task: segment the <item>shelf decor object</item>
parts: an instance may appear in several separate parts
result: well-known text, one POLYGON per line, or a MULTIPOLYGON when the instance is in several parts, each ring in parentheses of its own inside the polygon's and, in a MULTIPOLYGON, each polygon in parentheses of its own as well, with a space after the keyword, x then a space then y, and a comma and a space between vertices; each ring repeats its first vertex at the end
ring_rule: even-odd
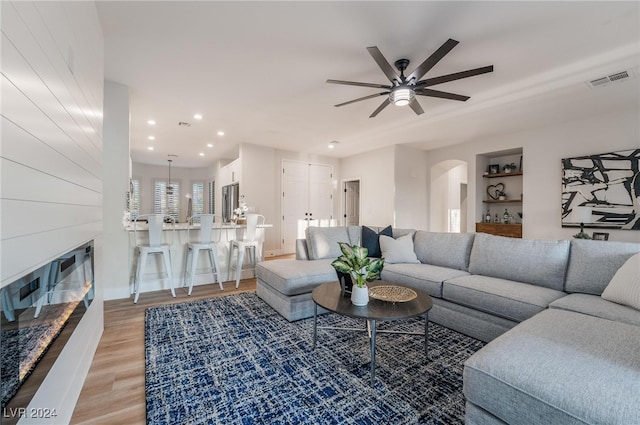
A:
POLYGON ((629 150, 562 159, 562 200, 561 219, 562 227, 577 227, 634 230, 640 230, 640 149, 629 150))

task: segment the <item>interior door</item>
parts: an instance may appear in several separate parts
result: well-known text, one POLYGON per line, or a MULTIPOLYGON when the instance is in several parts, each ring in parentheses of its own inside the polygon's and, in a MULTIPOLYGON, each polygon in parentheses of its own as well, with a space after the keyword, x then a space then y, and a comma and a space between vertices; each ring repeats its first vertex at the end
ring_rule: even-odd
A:
POLYGON ((360 205, 360 182, 357 180, 353 181, 347 181, 344 185, 344 192, 345 200, 344 198, 345 211, 344 215, 345 221, 345 225, 359 225, 359 217, 360 213, 359 209, 360 205))
POLYGON ((328 165, 311 164, 302 162, 284 160, 282 174, 282 227, 281 231, 282 239, 282 254, 295 253, 295 239, 304 237, 304 230, 312 219, 322 225, 327 225, 333 217, 332 167, 328 165))
POLYGON ((309 164, 309 218, 315 220, 319 220, 322 222, 327 222, 333 218, 333 204, 332 181, 332 167, 327 165, 323 165, 309 164))

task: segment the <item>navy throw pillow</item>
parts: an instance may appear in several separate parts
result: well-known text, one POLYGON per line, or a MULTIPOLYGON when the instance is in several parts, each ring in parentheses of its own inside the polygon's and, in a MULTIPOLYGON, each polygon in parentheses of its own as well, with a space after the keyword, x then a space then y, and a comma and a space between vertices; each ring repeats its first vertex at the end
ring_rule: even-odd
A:
POLYGON ((391 224, 380 231, 380 233, 377 233, 372 229, 366 226, 362 226, 362 237, 361 235, 362 246, 368 248, 368 256, 371 257, 380 258, 382 255, 379 242, 379 235, 385 235, 391 237, 393 237, 391 224))

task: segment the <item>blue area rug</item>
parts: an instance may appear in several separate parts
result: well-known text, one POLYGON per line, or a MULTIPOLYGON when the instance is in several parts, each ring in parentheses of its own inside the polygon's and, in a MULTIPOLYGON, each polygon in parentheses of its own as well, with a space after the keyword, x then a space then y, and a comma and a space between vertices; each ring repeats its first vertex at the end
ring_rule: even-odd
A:
MULTIPOLYGON (((369 347, 367 333, 337 330, 318 330, 318 347, 312 350, 313 318, 290 323, 251 292, 236 295, 147 309, 145 321, 146 382, 147 424, 464 424, 464 398, 462 394, 462 373, 464 360, 482 347, 483 343, 432 323, 429 328, 429 360, 425 359, 423 337, 399 334, 377 334, 376 381, 372 388, 369 379, 369 347)), ((364 322, 332 314, 319 316, 319 326, 364 327, 364 322)), ((390 324, 381 323, 378 328, 417 332, 424 331, 424 319, 413 319, 390 324)))

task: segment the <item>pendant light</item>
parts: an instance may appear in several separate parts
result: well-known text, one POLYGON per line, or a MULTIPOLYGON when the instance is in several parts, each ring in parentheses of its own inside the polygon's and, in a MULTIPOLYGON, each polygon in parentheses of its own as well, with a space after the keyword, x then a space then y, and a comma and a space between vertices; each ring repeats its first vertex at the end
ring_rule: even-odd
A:
POLYGON ((173 195, 173 187, 171 184, 171 164, 173 160, 172 159, 168 159, 169 167, 169 172, 168 183, 166 187, 166 195, 173 195))

